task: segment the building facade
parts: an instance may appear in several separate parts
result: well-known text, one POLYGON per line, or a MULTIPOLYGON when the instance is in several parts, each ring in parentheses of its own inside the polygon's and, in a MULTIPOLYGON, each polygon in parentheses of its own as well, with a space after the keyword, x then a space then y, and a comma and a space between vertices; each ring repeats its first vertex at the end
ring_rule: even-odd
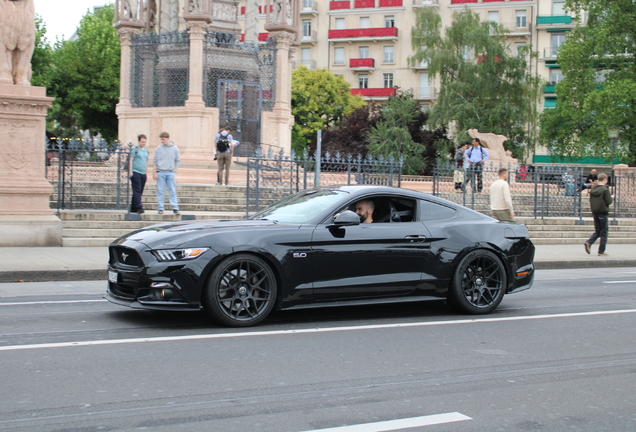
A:
MULTIPOLYGON (((516 53, 521 45, 531 45, 539 54, 538 59, 530 64, 533 72, 544 80, 544 107, 549 108, 557 105, 553 86, 563 78, 556 58, 559 47, 564 41, 568 32, 578 24, 582 24, 564 10, 566 0, 332 0, 300 0, 300 40, 294 54, 294 66, 303 65, 311 69, 324 68, 342 76, 352 86, 352 93, 359 94, 366 100, 385 100, 395 92, 395 86, 410 91, 424 109, 435 103, 439 86, 429 74, 426 63, 411 66, 407 59, 415 53, 411 45, 411 30, 415 24, 415 10, 426 7, 436 8, 441 17, 443 27, 450 26, 453 14, 466 8, 478 14, 482 21, 495 21, 510 31, 507 37, 511 51, 516 53)), ((267 34, 263 29, 266 13, 264 7, 259 9, 259 40, 267 40, 267 34)), ((238 21, 245 28, 245 0, 242 0, 238 21)))

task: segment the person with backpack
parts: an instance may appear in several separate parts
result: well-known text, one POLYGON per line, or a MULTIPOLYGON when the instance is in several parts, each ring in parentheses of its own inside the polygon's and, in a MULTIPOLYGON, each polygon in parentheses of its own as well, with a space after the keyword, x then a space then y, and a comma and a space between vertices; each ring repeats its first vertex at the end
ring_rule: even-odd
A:
POLYGON ((215 152, 215 160, 217 160, 218 166, 217 181, 217 185, 227 185, 229 181, 229 171, 231 163, 231 159, 233 154, 233 138, 231 134, 231 129, 229 126, 224 128, 216 135, 215 140, 216 145, 215 152), (225 174, 223 175, 224 170, 225 170, 225 174))
POLYGON ((147 178, 146 172, 149 154, 147 147, 146 149, 147 137, 143 133, 138 136, 138 144, 132 147, 129 154, 128 169, 128 175, 131 181, 132 193, 132 199, 130 212, 140 214, 144 213, 143 205, 141 200, 147 178))
POLYGON ((468 175, 465 183, 472 182, 472 191, 475 192, 475 186, 477 186, 478 193, 482 193, 483 183, 483 169, 484 163, 489 159, 489 153, 481 146, 481 142, 479 138, 474 138, 472 142, 473 146, 466 150, 464 154, 464 163, 466 167, 468 175), (475 185, 475 177, 476 177, 477 185, 475 185))
POLYGON ((455 170, 454 171, 454 190, 464 191, 463 185, 464 179, 464 170, 463 166, 464 164, 464 152, 470 147, 470 142, 463 142, 461 146, 457 148, 454 159, 455 170))

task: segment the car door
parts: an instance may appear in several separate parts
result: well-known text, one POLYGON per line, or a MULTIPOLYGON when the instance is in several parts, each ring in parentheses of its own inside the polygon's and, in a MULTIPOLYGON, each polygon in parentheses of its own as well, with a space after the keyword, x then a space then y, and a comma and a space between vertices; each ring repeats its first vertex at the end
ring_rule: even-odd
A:
MULTIPOLYGON (((428 231, 422 223, 413 220, 416 213, 415 200, 408 199, 404 202, 413 207, 407 213, 411 213, 411 217, 392 217, 384 222, 368 223, 351 226, 334 226, 326 223, 317 226, 314 231, 312 241, 312 268, 314 284, 314 298, 318 301, 330 301, 401 296, 407 295, 417 289, 425 267, 429 250, 428 231)), ((400 200, 395 197, 370 197, 379 202, 388 202, 396 214, 395 204, 400 200)))

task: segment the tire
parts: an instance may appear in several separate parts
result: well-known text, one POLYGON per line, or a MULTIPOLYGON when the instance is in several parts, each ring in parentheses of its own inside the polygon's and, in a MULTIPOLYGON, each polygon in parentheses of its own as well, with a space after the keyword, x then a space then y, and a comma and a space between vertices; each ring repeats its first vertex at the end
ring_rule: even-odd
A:
POLYGON ((477 315, 491 313, 496 309, 502 300, 507 286, 507 275, 503 263, 494 253, 486 250, 477 250, 470 253, 463 258, 455 270, 449 291, 449 303, 460 312, 477 315))
POLYGON ((208 315, 220 324, 232 327, 245 327, 255 325, 264 320, 272 310, 275 304, 277 293, 277 284, 275 275, 270 266, 262 259, 256 256, 248 254, 237 254, 222 261, 211 274, 207 282, 203 297, 203 303, 204 309, 208 315))

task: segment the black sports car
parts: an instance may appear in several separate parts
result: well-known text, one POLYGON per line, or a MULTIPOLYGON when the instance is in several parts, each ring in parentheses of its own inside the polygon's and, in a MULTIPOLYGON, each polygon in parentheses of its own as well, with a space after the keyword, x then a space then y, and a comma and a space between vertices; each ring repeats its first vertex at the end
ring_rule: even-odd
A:
POLYGON ((107 299, 114 303, 134 308, 160 310, 203 310, 220 323, 230 326, 247 326, 259 323, 274 309, 294 309, 312 307, 429 300, 446 300, 463 313, 484 314, 495 310, 505 294, 530 288, 534 278, 534 248, 525 225, 499 221, 448 201, 426 194, 398 188, 367 186, 343 186, 306 190, 289 196, 246 220, 185 221, 155 225, 128 234, 110 244, 107 299))

